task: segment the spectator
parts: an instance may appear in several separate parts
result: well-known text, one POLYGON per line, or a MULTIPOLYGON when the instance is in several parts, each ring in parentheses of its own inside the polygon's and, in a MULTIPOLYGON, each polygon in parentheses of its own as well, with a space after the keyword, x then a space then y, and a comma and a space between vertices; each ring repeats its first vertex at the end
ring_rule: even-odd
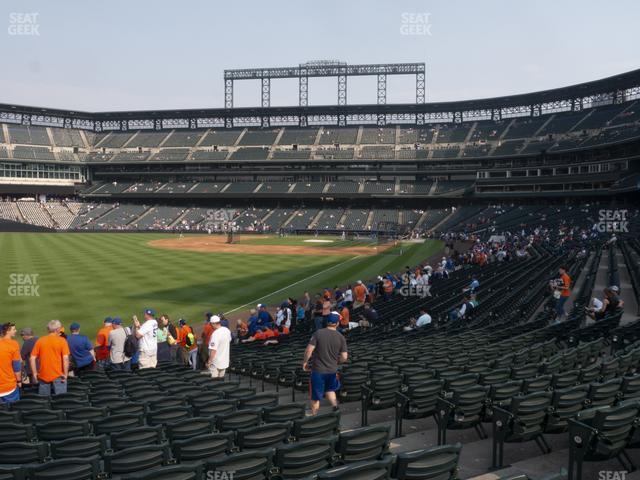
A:
POLYGON ((203 365, 207 363, 209 353, 208 350, 208 346, 213 329, 210 322, 211 317, 213 316, 211 312, 205 312, 205 320, 201 335, 201 341, 199 349, 199 356, 201 360, 201 364, 203 365))
POLYGON ((426 309, 422 308, 421 310, 420 308, 420 315, 417 320, 416 323, 416 327, 419 328, 426 326, 431 324, 432 320, 432 317, 427 313, 426 309))
POLYGON ((344 302, 341 306, 340 315, 340 327, 339 327, 341 331, 345 331, 349 329, 350 317, 350 311, 348 307, 344 302))
POLYGON ((465 318, 473 308, 473 306, 470 302, 470 296, 465 295, 463 299, 462 304, 456 309, 451 310, 449 313, 449 321, 453 321, 465 318))
POLYGON ((34 336, 32 328, 26 327, 20 330, 20 336, 22 337, 23 343, 20 351, 25 375, 28 379, 30 384, 36 384, 30 365, 30 356, 36 341, 38 340, 38 337, 34 336))
POLYGON ((347 345, 344 336, 336 331, 339 319, 338 315, 331 314, 328 319, 327 327, 316 331, 311 338, 305 351, 302 367, 304 371, 311 371, 310 379, 311 401, 311 415, 316 415, 319 410, 321 398, 327 397, 334 410, 338 410, 336 391, 340 389, 340 383, 337 376, 338 363, 344 363, 348 360, 347 345))
POLYGON ((250 316, 248 320, 248 335, 251 336, 255 334, 259 329, 258 322, 258 318, 256 309, 251 309, 250 312, 250 316))
POLYGON ((471 293, 474 293, 479 288, 480 284, 476 276, 472 276, 472 279, 470 285, 465 289, 463 291, 471 293))
POLYGON ((157 362, 167 362, 171 360, 168 325, 169 323, 169 316, 162 314, 159 319, 158 328, 156 337, 157 343, 157 362))
POLYGON ((299 326, 303 324, 306 319, 306 311, 302 304, 298 304, 296 314, 296 325, 299 326))
POLYGON ((71 358, 73 362, 73 370, 75 375, 79 377, 82 372, 95 370, 96 364, 96 359, 93 346, 87 336, 80 334, 80 325, 75 322, 70 325, 70 331, 71 335, 67 337, 67 341, 69 348, 71 358))
POLYGON ((38 394, 45 396, 58 395, 67 391, 67 382, 69 367, 69 359, 70 351, 66 340, 60 336, 61 323, 57 320, 51 320, 47 325, 48 335, 42 337, 37 340, 31 353, 30 359, 31 369, 35 378, 38 383, 38 394), (36 361, 39 359, 39 367, 36 361))
POLYGON ((16 333, 16 328, 14 323, 5 323, 0 328, 0 404, 8 404, 20 400, 20 389, 22 386, 22 365, 19 344, 14 340, 16 333))
POLYGON ((104 319, 103 326, 97 333, 96 341, 95 354, 98 365, 103 368, 105 367, 108 361, 109 357, 109 353, 108 340, 109 334, 112 329, 112 318, 109 316, 104 319))
POLYGON ((157 364, 157 360, 158 344, 157 340, 158 330, 158 324, 155 318, 155 311, 147 308, 144 312, 145 321, 142 325, 134 315, 134 325, 136 329, 135 335, 139 340, 139 357, 138 361, 140 369, 151 368, 155 368, 157 364))
POLYGON ((568 272, 567 266, 561 266, 559 269, 559 278, 553 282, 554 294, 554 298, 556 298, 555 316, 555 323, 560 322, 561 318, 565 316, 564 305, 569 298, 571 293, 570 289, 571 285, 571 279, 567 272, 568 272))
POLYGON ((219 317, 214 315, 210 321, 214 329, 209 345, 209 358, 207 362, 207 366, 213 378, 224 378, 226 370, 229 366, 229 362, 231 338, 231 333, 228 328, 221 325, 219 317))
POLYGON ((277 327, 286 326, 288 331, 292 325, 292 312, 287 301, 286 301, 281 304, 280 310, 282 319, 277 323, 277 327))
POLYGON ((189 365, 195 370, 197 369, 197 354, 198 348, 196 339, 192 327, 187 324, 185 319, 179 319, 180 339, 180 345, 185 353, 189 365))
POLYGON ((131 370, 131 359, 125 355, 125 345, 127 338, 131 333, 129 329, 122 326, 121 318, 117 317, 112 320, 112 330, 109 334, 110 360, 110 365, 113 370, 131 370))
POLYGON ((180 349, 180 345, 178 343, 179 337, 179 333, 178 329, 171 321, 170 317, 166 314, 167 324, 168 336, 167 340, 169 345, 170 355, 170 360, 175 363, 178 359, 178 353, 180 349))
POLYGON ((322 304, 322 308, 323 326, 326 326, 328 318, 331 312, 331 303, 330 296, 325 295, 323 298, 322 304))
POLYGON ((356 285, 353 289, 353 293, 355 301, 353 307, 357 308, 363 305, 369 292, 361 280, 358 280, 356 285))
POLYGON ((274 323, 273 317, 269 313, 265 304, 258 304, 258 325, 261 327, 272 328, 274 323))
POLYGON ((352 286, 348 285, 343 295, 344 301, 343 303, 350 308, 352 304, 353 306, 353 293, 352 286))
POLYGON ((306 320, 310 318, 311 313, 312 305, 311 299, 308 291, 305 291, 303 297, 300 302, 300 306, 302 306, 304 310, 305 314, 304 320, 305 319, 306 320))
POLYGON ((360 317, 360 323, 359 321, 360 326, 364 328, 368 328, 374 326, 379 321, 379 316, 377 312, 369 303, 365 303, 363 313, 360 317))
POLYGON ((314 327, 316 331, 324 327, 324 321, 322 316, 323 310, 323 301, 320 295, 316 295, 315 298, 313 313, 314 319, 314 327))
POLYGON ((592 317, 596 320, 600 320, 604 318, 613 314, 621 308, 621 301, 614 290, 610 287, 604 289, 604 297, 602 302, 602 306, 599 312, 594 312, 592 317))

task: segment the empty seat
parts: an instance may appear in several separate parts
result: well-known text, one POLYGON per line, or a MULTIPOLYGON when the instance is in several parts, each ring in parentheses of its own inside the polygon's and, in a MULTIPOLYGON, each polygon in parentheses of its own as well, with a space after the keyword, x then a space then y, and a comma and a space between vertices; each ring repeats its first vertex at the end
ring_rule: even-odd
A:
POLYGON ((396 393, 400 391, 402 381, 402 377, 396 374, 392 374, 379 377, 371 380, 370 384, 362 386, 361 415, 361 426, 368 426, 368 410, 381 410, 389 408, 395 405, 396 397, 396 393))
POLYGON ((295 438, 298 439, 319 438, 331 436, 337 434, 338 432, 340 420, 340 412, 331 412, 329 413, 321 414, 294 421, 292 433, 295 438))
POLYGON ((97 480, 100 470, 98 457, 84 458, 73 457, 50 461, 43 464, 28 467, 28 476, 30 480, 97 480))
POLYGON ((56 459, 63 458, 78 457, 85 458, 95 456, 103 456, 107 450, 107 439, 106 435, 100 435, 98 436, 91 436, 75 437, 59 441, 51 442, 50 446, 51 452, 51 456, 56 459))
POLYGON ((217 416, 216 419, 216 427, 218 431, 236 430, 242 428, 246 428, 258 425, 261 420, 261 412, 258 410, 239 410, 237 411, 217 416))
POLYGON ((36 438, 33 426, 29 424, 5 423, 0 423, 0 443, 9 442, 28 442, 33 440, 36 438))
POLYGON ((147 471, 127 474, 122 476, 122 480, 201 480, 204 478, 203 473, 204 466, 199 463, 193 463, 189 464, 172 465, 153 468, 147 471))
POLYGON ((148 425, 165 425, 169 423, 173 423, 190 418, 192 415, 192 407, 180 406, 178 407, 170 407, 148 412, 146 418, 148 425))
POLYGON ((385 480, 390 478, 391 470, 393 462, 393 457, 389 455, 380 460, 358 462, 353 464, 335 467, 321 472, 317 475, 318 480, 357 480, 361 479, 374 480, 385 480))
POLYGON ((459 443, 455 445, 444 445, 425 449, 399 453, 396 460, 393 471, 393 478, 400 480, 425 480, 432 479, 453 480, 458 478, 457 471, 460 454, 462 447, 459 443))
POLYGON ((111 476, 116 475, 122 475, 145 470, 164 465, 169 461, 170 457, 169 449, 167 445, 146 445, 144 446, 134 447, 106 454, 104 457, 104 467, 105 473, 111 476))
POLYGON ((114 432, 118 432, 144 425, 144 417, 133 415, 128 415, 124 414, 122 415, 112 415, 107 417, 94 420, 91 421, 95 434, 109 434, 114 432))
POLYGON ((50 409, 51 403, 48 398, 22 398, 22 399, 10 404, 10 409, 14 411, 39 410, 46 409, 50 409))
POLYGON ((215 416, 230 413, 236 410, 237 406, 237 402, 232 400, 211 400, 206 403, 201 404, 198 406, 194 407, 194 412, 196 416, 215 416))
POLYGON ((49 448, 47 444, 42 442, 7 442, 2 444, 0 451, 0 465, 40 463, 44 462, 47 458, 49 453, 49 448))
POLYGON ((53 421, 41 424, 37 424, 35 427, 37 436, 40 440, 51 441, 63 440, 74 437, 79 437, 88 435, 90 431, 89 424, 87 421, 80 421, 63 420, 59 421, 53 421))
POLYGON ((205 465, 205 471, 211 471, 225 473, 227 476, 232 475, 234 480, 266 480, 272 470, 272 464, 273 452, 270 448, 263 450, 256 450, 249 452, 243 452, 221 457, 206 460, 205 465))
POLYGON ((379 425, 341 432, 336 445, 336 453, 344 463, 352 463, 362 461, 380 459, 388 451, 389 437, 389 426, 379 425))
POLYGON ((446 444, 446 433, 448 429, 461 429, 474 428, 481 439, 487 438, 481 423, 484 414, 485 402, 487 398, 489 387, 477 385, 469 387, 463 390, 454 391, 452 396, 447 399, 439 398, 436 414, 436 418, 438 425, 438 445, 446 444))
POLYGON ((291 423, 285 422, 283 423, 275 423, 265 424, 249 428, 238 429, 236 432, 236 443, 240 450, 261 449, 283 443, 289 439, 291 432, 291 423))
POLYGON ((535 441, 544 454, 551 451, 544 437, 544 424, 548 408, 550 406, 552 397, 550 392, 538 392, 526 395, 514 397, 507 407, 494 407, 493 420, 493 468, 497 469, 503 467, 504 443, 535 441))
POLYGON ((582 465, 584 461, 598 461, 617 458, 625 470, 632 472, 635 468, 625 449, 633 434, 635 421, 637 423, 640 413, 640 404, 636 402, 630 402, 617 407, 604 407, 586 410, 579 413, 573 418, 569 420, 569 437, 570 441, 569 458, 569 479, 582 479, 582 465))
POLYGON ((213 433, 215 428, 215 417, 194 417, 167 424, 165 426, 167 438, 171 442, 182 439, 213 433))
POLYGON ((65 416, 63 410, 37 409, 32 410, 28 410, 22 411, 20 415, 22 423, 29 423, 33 424, 38 423, 44 423, 57 420, 64 420, 65 416))
POLYGON ((233 447, 234 432, 225 432, 198 436, 182 440, 178 440, 171 442, 171 446, 174 456, 178 462, 206 460, 225 455, 231 451, 233 447))
POLYGON ((268 423, 274 423, 290 421, 305 418, 305 404, 301 403, 290 403, 264 408, 263 411, 263 420, 268 423))
POLYGON ((81 407, 81 408, 69 410, 65 410, 64 412, 67 419, 77 421, 90 420, 98 418, 107 416, 107 412, 108 412, 106 407, 81 407))
POLYGON ((279 398, 277 394, 271 393, 262 393, 239 399, 239 409, 265 408, 277 406, 279 398))
POLYGON ((608 406, 614 403, 618 395, 623 379, 617 378, 599 383, 591 383, 589 391, 587 401, 589 408, 593 408, 601 406, 608 406))
POLYGON ((434 415, 437 407, 437 400, 441 394, 444 381, 439 379, 429 380, 417 385, 409 386, 405 392, 396 392, 395 436, 398 437, 402 436, 402 425, 403 419, 408 419, 423 418, 434 415))
POLYGON ((585 401, 586 401, 589 389, 589 385, 579 385, 567 388, 554 390, 548 415, 547 416, 544 431, 550 433, 556 433, 568 430, 568 420, 584 408, 585 401))
POLYGON ((275 474, 283 478, 292 479, 296 479, 309 477, 331 466, 332 461, 334 454, 334 444, 335 440, 331 438, 307 440, 278 446, 275 453, 274 462, 276 469, 275 474))
POLYGON ((20 423, 21 419, 19 411, 8 411, 0 410, 0 424, 5 423, 20 423))
POLYGON ((155 426, 142 426, 121 431, 112 432, 110 435, 110 442, 112 450, 121 450, 138 446, 160 444, 163 439, 163 430, 161 425, 155 426))

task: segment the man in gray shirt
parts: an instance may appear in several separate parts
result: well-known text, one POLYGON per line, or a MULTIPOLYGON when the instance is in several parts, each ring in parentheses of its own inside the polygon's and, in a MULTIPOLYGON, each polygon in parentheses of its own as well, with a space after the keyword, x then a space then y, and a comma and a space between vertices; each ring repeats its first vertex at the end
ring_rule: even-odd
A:
POLYGON ((110 359, 111 367, 116 370, 130 370, 130 358, 125 355, 124 350, 125 343, 128 335, 130 335, 125 328, 122 327, 122 323, 120 318, 116 317, 112 322, 113 330, 109 333, 108 342, 110 349, 110 359))
POLYGON ((327 318, 327 328, 319 329, 313 334, 305 351, 303 366, 304 371, 311 370, 310 380, 311 390, 311 415, 317 415, 320 405, 320 400, 325 397, 336 411, 338 407, 337 402, 336 391, 340 389, 340 385, 337 375, 338 363, 345 363, 348 357, 346 341, 343 335, 336 330, 339 322, 339 316, 331 313, 327 318), (309 367, 309 360, 312 365, 309 367))

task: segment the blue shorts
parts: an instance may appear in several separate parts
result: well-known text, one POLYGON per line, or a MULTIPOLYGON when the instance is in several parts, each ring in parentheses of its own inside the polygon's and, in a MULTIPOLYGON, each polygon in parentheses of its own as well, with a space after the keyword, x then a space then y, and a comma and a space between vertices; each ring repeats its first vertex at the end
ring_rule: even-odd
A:
POLYGON ((311 399, 315 401, 319 401, 323 399, 326 392, 334 392, 340 389, 340 384, 336 373, 322 373, 312 372, 310 376, 310 389, 311 399))
POLYGON ((17 401, 20 400, 20 390, 21 389, 17 388, 15 390, 7 395, 0 397, 0 403, 12 403, 17 401))

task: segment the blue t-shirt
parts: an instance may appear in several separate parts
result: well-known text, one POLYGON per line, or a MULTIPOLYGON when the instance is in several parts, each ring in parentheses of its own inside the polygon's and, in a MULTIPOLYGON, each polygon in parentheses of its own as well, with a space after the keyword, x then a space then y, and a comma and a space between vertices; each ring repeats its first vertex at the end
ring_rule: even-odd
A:
POLYGON ((70 352, 76 366, 77 367, 83 367, 92 363, 94 358, 91 354, 91 350, 93 350, 93 346, 87 336, 79 334, 72 334, 67 337, 67 341, 69 346, 70 352))
POLYGON ((252 336, 254 334, 255 334, 258 328, 258 318, 255 316, 251 316, 248 320, 248 334, 252 336))
POLYGON ((273 319, 268 311, 264 310, 258 313, 258 325, 261 327, 271 327, 273 322, 273 319))

